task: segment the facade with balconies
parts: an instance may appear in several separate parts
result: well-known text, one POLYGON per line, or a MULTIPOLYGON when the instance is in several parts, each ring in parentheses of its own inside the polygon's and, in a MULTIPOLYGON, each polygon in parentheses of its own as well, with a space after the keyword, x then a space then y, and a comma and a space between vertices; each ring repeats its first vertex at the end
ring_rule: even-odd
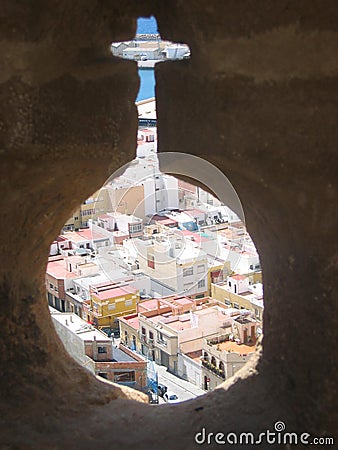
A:
POLYGON ((255 351, 255 346, 261 323, 253 318, 248 311, 244 311, 240 314, 231 320, 231 326, 226 329, 226 333, 211 339, 204 339, 202 347, 202 389, 209 390, 213 389, 223 381, 229 378, 245 365, 255 351))

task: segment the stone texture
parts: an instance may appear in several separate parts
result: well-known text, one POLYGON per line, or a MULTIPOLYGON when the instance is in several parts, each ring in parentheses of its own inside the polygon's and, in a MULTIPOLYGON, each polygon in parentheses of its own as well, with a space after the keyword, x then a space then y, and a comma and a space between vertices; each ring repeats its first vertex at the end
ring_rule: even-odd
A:
POLYGON ((337 422, 336 387, 337 273, 336 214, 337 93, 338 9, 335 1, 209 1, 56 1, 15 2, 1 1, 0 127, 2 205, 0 282, 1 288, 0 319, 1 328, 0 443, 3 448, 48 449, 99 448, 194 448, 194 434, 204 426, 209 431, 263 431, 282 419, 288 430, 332 436, 337 422), (260 254, 264 275, 265 305, 263 346, 248 366, 214 392, 184 404, 156 407, 143 404, 144 398, 133 391, 97 381, 70 359, 56 336, 49 316, 44 289, 44 273, 49 245, 74 207, 103 184, 108 175, 135 155, 137 116, 134 105, 138 84, 135 64, 114 60, 109 54, 109 42, 132 38, 137 16, 152 13, 157 17, 162 37, 190 44, 192 51, 191 61, 161 64, 156 67, 160 150, 192 153, 210 160, 228 176, 242 200, 248 228, 260 254))

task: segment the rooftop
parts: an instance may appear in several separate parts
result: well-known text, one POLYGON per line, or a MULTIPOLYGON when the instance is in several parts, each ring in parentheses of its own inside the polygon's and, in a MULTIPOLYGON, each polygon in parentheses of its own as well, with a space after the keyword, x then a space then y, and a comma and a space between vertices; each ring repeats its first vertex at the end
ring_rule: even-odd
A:
POLYGON ((95 230, 94 232, 89 228, 85 229, 82 229, 77 232, 82 238, 89 240, 94 240, 107 239, 107 237, 95 230))
POLYGON ((229 340, 221 343, 215 344, 212 346, 217 348, 217 350, 221 351, 232 352, 236 353, 243 354, 253 353, 255 350, 255 346, 254 344, 250 345, 243 344, 239 344, 234 341, 229 340))
POLYGON ((201 364, 202 349, 199 350, 186 353, 184 354, 193 360, 201 364))
POLYGON ((47 265, 46 272, 49 275, 57 279, 59 279, 74 278, 78 276, 77 274, 73 272, 69 272, 67 269, 65 261, 63 257, 59 257, 58 259, 49 260, 47 265))
POLYGON ((205 235, 195 232, 192 232, 188 230, 180 230, 180 234, 181 234, 185 237, 189 238, 193 241, 197 243, 206 242, 211 240, 205 235))
POLYGON ((68 240, 74 242, 82 242, 86 240, 90 240, 92 238, 90 237, 89 239, 83 236, 77 232, 73 231, 65 231, 64 233, 60 235, 60 238, 66 240, 68 240))
POLYGON ((235 274, 236 275, 232 275, 227 278, 230 278, 236 280, 241 281, 247 278, 245 275, 235 274))
POLYGON ((106 335, 95 328, 91 325, 87 323, 77 315, 73 313, 62 313, 55 310, 51 309, 51 313, 52 319, 58 322, 76 335, 84 341, 92 341, 95 339, 99 342, 103 342, 111 344, 111 340, 106 335))
POLYGON ((98 292, 99 291, 92 291, 92 295, 102 301, 103 300, 107 300, 113 298, 121 297, 130 294, 134 294, 138 291, 137 290, 129 286, 127 287, 119 287, 113 288, 98 292))

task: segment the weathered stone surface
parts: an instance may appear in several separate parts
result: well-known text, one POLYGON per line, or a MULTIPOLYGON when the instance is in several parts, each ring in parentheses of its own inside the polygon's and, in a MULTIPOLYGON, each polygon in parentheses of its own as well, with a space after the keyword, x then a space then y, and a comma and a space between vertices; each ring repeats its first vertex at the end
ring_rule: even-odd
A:
POLYGON ((310 432, 314 435, 333 434, 336 421, 336 362, 337 296, 336 209, 337 99, 338 9, 335 1, 222 1, 123 2, 89 1, 1 2, 0 128, 2 211, 0 246, 1 401, 0 444, 6 448, 85 449, 94 448, 194 448, 194 434, 205 427, 212 432, 273 430, 274 421, 284 420, 288 431, 310 432), (72 361, 62 347, 52 327, 44 294, 44 272, 49 245, 74 207, 102 185, 108 175, 135 155, 137 116, 134 104, 138 83, 135 64, 114 60, 109 54, 109 42, 132 38, 137 15, 156 14, 163 38, 186 42, 192 47, 192 58, 189 62, 160 64, 156 67, 160 150, 192 153, 210 160, 226 174, 237 190, 245 211, 248 229, 257 246, 264 270, 265 304, 263 352, 233 380, 205 396, 183 404, 157 407, 142 404, 143 398, 126 389, 99 382, 72 361))

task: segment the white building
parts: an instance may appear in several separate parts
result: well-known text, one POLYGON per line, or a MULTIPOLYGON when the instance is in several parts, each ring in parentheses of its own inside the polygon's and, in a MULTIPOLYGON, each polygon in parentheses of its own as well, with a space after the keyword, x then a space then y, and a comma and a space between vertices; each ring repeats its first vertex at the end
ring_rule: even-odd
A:
POLYGON ((144 187, 144 201, 145 215, 150 217, 158 212, 168 208, 178 208, 178 180, 171 176, 163 174, 154 171, 152 175, 144 180, 142 183, 144 187))
POLYGON ((143 158, 157 152, 157 145, 156 128, 149 129, 147 128, 143 128, 138 131, 137 149, 137 153, 136 153, 138 158, 143 158))
POLYGON ((152 236, 135 239, 130 243, 124 242, 124 246, 133 245, 135 253, 137 256, 140 269, 152 278, 158 281, 172 289, 177 293, 182 293, 193 296, 206 294, 208 289, 207 282, 208 262, 206 253, 199 248, 194 246, 193 242, 182 237, 174 233, 163 233, 152 236))
POLYGON ((157 60, 161 58, 161 49, 157 43, 153 43, 152 45, 146 45, 145 43, 141 43, 136 47, 129 47, 124 49, 121 56, 125 59, 129 59, 137 61, 142 60, 157 60))
POLYGON ((175 43, 170 43, 170 44, 166 46, 162 53, 166 59, 183 59, 190 58, 190 51, 189 46, 185 44, 175 43))

